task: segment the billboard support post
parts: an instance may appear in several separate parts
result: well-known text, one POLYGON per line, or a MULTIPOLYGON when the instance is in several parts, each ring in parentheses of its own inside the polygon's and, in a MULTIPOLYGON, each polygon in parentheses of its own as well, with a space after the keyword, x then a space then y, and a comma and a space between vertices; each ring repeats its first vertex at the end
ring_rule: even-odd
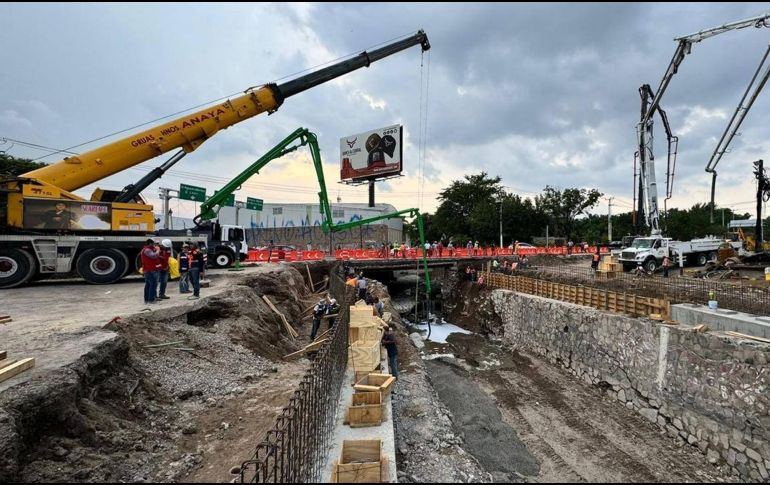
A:
POLYGON ((370 179, 369 184, 369 207, 375 207, 375 181, 370 179))

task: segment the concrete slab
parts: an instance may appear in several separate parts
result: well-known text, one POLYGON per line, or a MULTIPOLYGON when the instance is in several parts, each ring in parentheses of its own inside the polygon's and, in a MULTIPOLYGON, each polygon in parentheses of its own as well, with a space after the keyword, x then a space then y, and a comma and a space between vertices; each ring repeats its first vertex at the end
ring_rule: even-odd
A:
MULTIPOLYGON (((345 376, 346 382, 343 387, 338 405, 338 418, 331 444, 327 450, 326 461, 322 469, 322 476, 318 479, 323 483, 329 483, 332 475, 334 462, 341 456, 342 444, 344 440, 359 440, 378 439, 382 440, 382 452, 387 457, 388 465, 389 483, 397 483, 397 476, 395 446, 395 433, 393 425, 392 404, 392 398, 389 392, 385 405, 386 419, 379 427, 351 428, 343 423, 348 406, 352 402, 353 388, 351 384, 353 377, 353 371, 348 369, 345 376)), ((382 369, 387 369, 387 359, 384 360, 382 369)))
POLYGON ((765 317, 724 309, 710 310, 707 306, 686 303, 671 305, 671 315, 672 319, 682 324, 693 325, 706 324, 711 330, 726 331, 732 331, 763 338, 770 338, 770 317, 765 317))

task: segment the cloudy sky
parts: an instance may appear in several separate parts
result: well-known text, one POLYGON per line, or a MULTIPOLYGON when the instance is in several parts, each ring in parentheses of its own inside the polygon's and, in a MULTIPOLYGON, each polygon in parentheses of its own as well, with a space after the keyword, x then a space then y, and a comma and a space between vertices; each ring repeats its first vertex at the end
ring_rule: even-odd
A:
MULTIPOLYGON (((402 209, 416 206, 433 211, 437 193, 451 181, 483 170, 501 177, 509 190, 529 197, 547 186, 595 188, 616 198, 615 212, 631 209, 635 125, 639 115, 638 87, 647 82, 656 89, 675 49, 675 37, 770 11, 770 4, 597 4, 593 5, 503 4, 275 4, 61 5, 0 4, 0 61, 0 149, 19 157, 42 158, 48 153, 10 140, 56 148, 68 148, 275 80, 422 29, 427 32, 433 49, 423 55, 417 46, 288 99, 274 115, 260 115, 217 134, 144 193, 155 204, 158 185, 175 188, 180 182, 207 187, 210 194, 300 125, 319 135, 330 197, 347 202, 367 202, 367 188, 339 185, 339 138, 397 122, 405 125, 405 177, 378 184, 377 199, 402 209)), ((685 207, 708 200, 710 177, 703 169, 770 41, 770 29, 749 28, 726 33, 694 45, 662 101, 674 131, 681 139, 672 206, 685 207)), ((718 169, 717 204, 752 212, 755 187, 750 162, 767 155, 770 144, 770 91, 761 94, 718 169)), ((238 201, 250 196, 270 202, 316 202, 317 186, 307 152, 271 164, 237 193, 238 201)), ((163 156, 100 181, 99 187, 120 189, 165 160, 163 156)), ((662 128, 656 118, 658 181, 664 187, 665 159, 662 128)), ((179 215, 193 216, 193 203, 174 201, 172 206, 179 215)), ((71 149, 76 152, 96 147, 105 140, 71 149)), ((77 192, 88 197, 94 185, 77 192)), ((52 163, 62 157, 50 156, 41 159, 52 163)))

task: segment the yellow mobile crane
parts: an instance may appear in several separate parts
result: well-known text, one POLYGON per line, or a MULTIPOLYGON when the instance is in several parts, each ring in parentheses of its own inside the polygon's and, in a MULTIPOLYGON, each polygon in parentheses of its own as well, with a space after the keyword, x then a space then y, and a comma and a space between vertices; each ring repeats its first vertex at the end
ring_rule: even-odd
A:
MULTIPOLYGON (((67 273, 75 269, 87 282, 101 284, 117 281, 132 269, 128 261, 134 261, 147 237, 154 235, 154 217, 151 206, 144 203, 140 193, 186 154, 193 151, 219 131, 264 112, 274 113, 287 98, 413 46, 420 45, 423 51, 431 48, 425 31, 419 30, 416 34, 280 84, 270 84, 249 88, 241 96, 166 123, 14 178, 0 180, 0 288, 9 288, 21 285, 36 277, 57 273, 67 273), (75 195, 73 191, 173 150, 179 150, 173 157, 135 184, 118 191, 96 190, 89 201, 75 195)), ((180 246, 184 238, 172 238, 180 246)))

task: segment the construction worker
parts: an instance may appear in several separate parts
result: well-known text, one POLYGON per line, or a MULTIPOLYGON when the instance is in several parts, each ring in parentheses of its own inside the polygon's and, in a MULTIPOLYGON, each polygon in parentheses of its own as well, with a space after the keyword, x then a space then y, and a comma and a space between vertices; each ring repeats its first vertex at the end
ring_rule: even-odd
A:
POLYGON ((335 298, 331 298, 326 306, 326 310, 325 313, 328 318, 328 328, 331 329, 335 325, 336 321, 336 317, 340 311, 340 307, 335 298))
POLYGON ((380 318, 382 318, 384 314, 384 304, 380 301, 378 297, 374 297, 374 308, 380 318))
POLYGON ((156 301, 156 296, 158 281, 158 270, 160 265, 159 260, 159 249, 157 243, 152 239, 147 239, 146 243, 141 252, 141 257, 142 271, 145 280, 144 299, 144 304, 154 304, 156 301))
POLYGON ((158 300, 171 299, 165 293, 169 276, 169 259, 172 254, 172 242, 168 239, 163 239, 161 243, 159 256, 160 266, 158 272, 159 290, 156 299, 158 300))
POLYGON ((318 330, 320 326, 322 316, 326 314, 327 307, 325 299, 321 299, 313 308, 312 317, 313 317, 312 324, 311 337, 311 341, 315 340, 318 330))
POLYGON ((190 245, 186 243, 182 246, 182 250, 179 255, 179 268, 180 272, 179 285, 179 292, 183 294, 190 293, 189 286, 189 270, 190 266, 189 253, 190 245))
POLYGON ((663 267, 663 277, 668 279, 669 275, 669 269, 671 265, 671 260, 667 254, 666 256, 664 256, 662 265, 663 267))
POLYGON ((601 259, 600 250, 599 246, 596 246, 596 251, 592 257, 592 261, 591 268, 594 272, 598 271, 599 263, 601 259))
POLYGON ((358 299, 361 300, 365 299, 367 291, 368 284, 366 279, 363 275, 363 272, 360 272, 357 284, 358 292, 358 299))
POLYGON ((388 326, 382 340, 382 344, 386 347, 390 371, 391 375, 398 378, 398 365, 397 358, 398 352, 395 333, 393 331, 392 327, 388 326))
POLYGON ((199 248, 197 243, 191 243, 191 251, 189 254, 190 263, 189 274, 190 281, 193 287, 193 295, 188 297, 189 300, 199 299, 200 295, 200 281, 201 275, 204 271, 205 267, 205 261, 203 252, 199 248))

